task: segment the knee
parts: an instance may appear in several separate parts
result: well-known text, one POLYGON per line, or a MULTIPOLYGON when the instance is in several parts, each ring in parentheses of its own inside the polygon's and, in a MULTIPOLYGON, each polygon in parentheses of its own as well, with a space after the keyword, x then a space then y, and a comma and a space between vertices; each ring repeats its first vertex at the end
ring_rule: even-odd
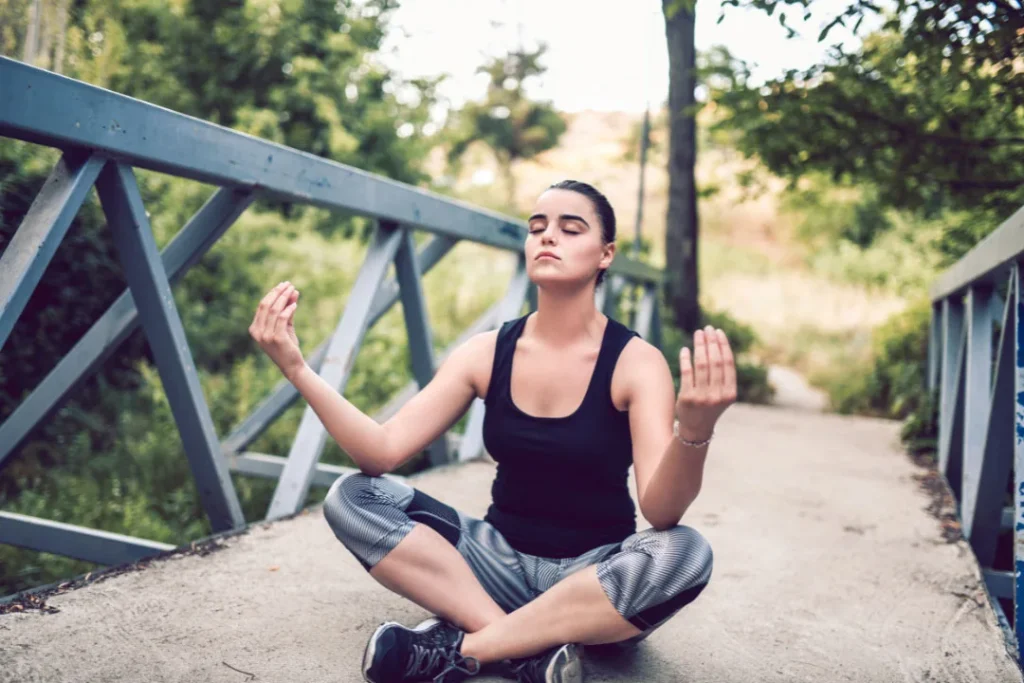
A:
POLYGON ((339 539, 343 540, 358 517, 354 512, 365 504, 368 498, 373 497, 372 478, 364 473, 358 471, 345 474, 337 478, 330 487, 324 499, 323 506, 323 513, 326 520, 339 539))
POLYGON ((697 577, 696 583, 704 584, 708 582, 712 573, 714 556, 711 545, 707 538, 694 528, 680 524, 673 530, 682 549, 679 554, 688 559, 682 564, 697 577))
POLYGON ((664 569, 671 568, 673 573, 677 573, 684 584, 688 586, 705 585, 710 579, 713 567, 713 553, 711 545, 705 536, 695 529, 685 525, 678 525, 658 533, 664 535, 657 561, 664 569))

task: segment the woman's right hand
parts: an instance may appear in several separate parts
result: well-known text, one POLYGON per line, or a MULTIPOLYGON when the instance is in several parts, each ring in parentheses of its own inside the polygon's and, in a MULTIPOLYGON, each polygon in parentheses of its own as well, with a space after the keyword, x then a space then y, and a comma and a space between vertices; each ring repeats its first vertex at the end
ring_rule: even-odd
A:
POLYGON ((252 337, 279 368, 290 382, 306 365, 293 324, 299 293, 288 281, 279 284, 265 295, 259 305, 249 331, 252 337))

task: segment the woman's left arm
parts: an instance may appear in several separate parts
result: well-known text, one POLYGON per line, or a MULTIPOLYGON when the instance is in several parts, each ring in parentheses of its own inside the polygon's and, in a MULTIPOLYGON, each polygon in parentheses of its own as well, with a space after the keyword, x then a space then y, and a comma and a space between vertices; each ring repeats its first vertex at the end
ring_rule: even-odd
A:
POLYGON ((654 528, 660 530, 675 526, 700 491, 705 460, 709 446, 692 446, 684 444, 672 434, 673 420, 679 419, 679 438, 697 442, 709 438, 719 417, 736 399, 736 375, 734 358, 725 333, 709 326, 694 333, 694 348, 692 365, 689 348, 680 349, 680 389, 676 395, 667 362, 656 348, 644 344, 630 375, 629 415, 633 446, 633 456, 641 513, 654 528))

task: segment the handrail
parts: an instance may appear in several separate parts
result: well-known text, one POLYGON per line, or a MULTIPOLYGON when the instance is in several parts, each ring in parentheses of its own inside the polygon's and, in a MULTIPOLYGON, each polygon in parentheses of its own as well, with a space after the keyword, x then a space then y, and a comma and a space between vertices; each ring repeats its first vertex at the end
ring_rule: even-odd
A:
POLYGON ((1024 261, 1024 206, 937 278, 930 290, 932 305, 928 350, 928 391, 938 391, 938 466, 958 502, 963 532, 981 565, 991 602, 1009 642, 1019 655, 1024 638, 1024 308, 1022 268, 1024 261), (998 536, 1008 531, 1014 538, 1012 557, 997 557, 998 536), (1012 485, 1014 506, 1003 507, 1008 483, 1012 485), (1007 560, 1012 560, 1013 571, 995 570, 1007 560), (993 322, 1000 325, 999 340, 993 339, 993 322), (998 289, 1006 283, 1005 300, 998 289))
MULTIPOLYGON (((203 506, 216 533, 245 525, 230 473, 275 478, 279 482, 266 517, 272 519, 298 512, 312 483, 326 484, 350 469, 318 463, 327 434, 312 409, 307 406, 287 458, 244 450, 299 397, 290 384, 281 383, 228 436, 216 435, 170 287, 214 245, 259 195, 376 218, 376 230, 335 331, 310 354, 310 365, 337 390, 342 392, 366 332, 396 303, 402 302, 415 381, 398 393, 381 414, 391 414, 432 377, 436 365, 421 278, 462 239, 513 252, 517 266, 506 295, 461 336, 492 328, 517 315, 533 295, 523 259, 524 224, 520 220, 261 139, 0 56, 0 136, 58 148, 64 152, 0 258, 0 344, 1 348, 89 191, 95 185, 129 286, 0 427, 0 466, 34 428, 50 417, 72 391, 140 325, 148 337, 203 506), (162 251, 157 248, 134 173, 136 166, 220 186, 162 251), (417 252, 414 247, 415 228, 435 234, 417 252), (384 277, 394 264, 396 277, 384 277)), ((109 564, 139 559, 163 550, 166 544, 0 511, 0 542, 109 564)), ((613 310, 627 282, 638 284, 641 294, 633 327, 660 345, 658 303, 662 272, 621 255, 611 264, 609 284, 598 289, 598 305, 606 312, 613 310)), ((472 405, 464 435, 445 434, 427 448, 431 465, 477 457, 482 453, 482 401, 472 405)))
MULTIPOLYGON (((332 161, 0 56, 0 81, 4 95, 0 99, 0 135, 64 149, 83 148, 125 164, 216 185, 251 189, 278 199, 349 211, 460 239, 466 239, 515 252, 521 251, 526 228, 520 220, 332 161)), ((643 282, 661 282, 660 271, 640 262, 618 256, 609 270, 643 282)))

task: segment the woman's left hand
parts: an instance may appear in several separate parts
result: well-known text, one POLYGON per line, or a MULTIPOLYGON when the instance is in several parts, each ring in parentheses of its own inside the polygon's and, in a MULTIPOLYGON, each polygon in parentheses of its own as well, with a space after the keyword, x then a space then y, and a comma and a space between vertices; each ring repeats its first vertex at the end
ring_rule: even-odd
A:
POLYGON ((702 330, 696 330, 693 336, 694 346, 692 365, 690 349, 684 346, 680 351, 679 361, 681 382, 676 405, 676 414, 679 421, 679 435, 686 440, 703 440, 709 438, 718 419, 730 405, 736 401, 737 392, 736 371, 734 357, 725 332, 709 325, 702 330))

